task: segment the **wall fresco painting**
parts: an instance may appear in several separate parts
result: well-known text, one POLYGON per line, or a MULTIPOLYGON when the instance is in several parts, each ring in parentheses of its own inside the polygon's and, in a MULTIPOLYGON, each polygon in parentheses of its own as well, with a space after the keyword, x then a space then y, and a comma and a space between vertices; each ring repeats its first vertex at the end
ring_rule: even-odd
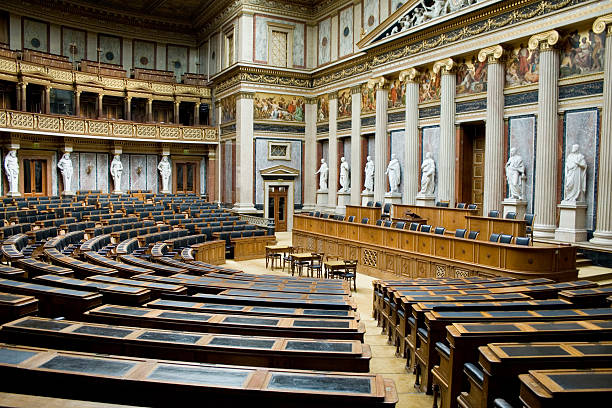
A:
POLYGON ((463 59, 457 68, 456 75, 456 95, 463 95, 486 92, 487 88, 487 61, 481 62, 477 60, 476 56, 474 56, 468 60, 463 59))
POLYGON ((520 44, 519 47, 515 48, 511 51, 506 63, 506 87, 511 87, 538 83, 539 79, 539 51, 538 49, 531 51, 527 48, 527 44, 520 44))
POLYGON ((327 121, 329 118, 329 100, 328 95, 324 94, 326 95, 322 95, 317 98, 317 121, 327 121))
POLYGON ((363 84, 361 92, 361 114, 375 112, 376 110, 376 89, 371 89, 365 84, 363 84))
POLYGON ((304 122, 304 116, 305 101, 304 97, 262 93, 256 93, 254 101, 254 120, 275 120, 297 122, 304 122))
POLYGON ((421 74, 419 88, 419 102, 424 103, 429 102, 440 99, 441 87, 441 73, 435 74, 431 68, 421 74))
POLYGON ((399 78, 395 78, 390 81, 390 87, 388 97, 388 107, 389 109, 401 107, 405 107, 405 82, 400 82, 399 78))
POLYGON ((352 97, 350 88, 346 88, 338 91, 338 118, 351 117, 352 113, 352 97))
POLYGON ((569 33, 563 37, 560 42, 560 78, 578 75, 583 75, 596 72, 602 72, 603 66, 605 39, 605 32, 597 35, 590 30, 583 31, 574 31, 569 33))
POLYGON ((236 120, 236 100, 235 95, 224 98, 221 101, 221 112, 222 110, 221 119, 221 123, 231 122, 236 120))

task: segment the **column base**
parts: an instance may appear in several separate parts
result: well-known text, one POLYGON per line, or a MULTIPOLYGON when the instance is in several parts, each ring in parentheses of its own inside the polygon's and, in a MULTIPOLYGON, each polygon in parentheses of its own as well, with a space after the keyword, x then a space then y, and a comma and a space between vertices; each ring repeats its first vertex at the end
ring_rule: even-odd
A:
POLYGON ((432 194, 417 194, 416 198, 416 202, 418 206, 435 206, 435 202, 436 200, 434 195, 432 194))
POLYGON ((125 194, 123 192, 119 190, 116 190, 111 193, 113 194, 119 194, 117 195, 125 194))
POLYGON ((9 197, 20 197, 21 195, 21 193, 20 192, 16 192, 12 191, 14 192, 7 192, 6 196, 9 197))
POLYGON ((307 212, 315 211, 316 207, 316 205, 315 204, 307 203, 302 206, 302 210, 301 211, 302 213, 307 212))
POLYGON ((346 192, 338 192, 337 195, 338 206, 335 209, 335 213, 343 215, 346 214, 346 204, 350 205, 350 191, 346 192))
POLYGON ((401 193, 395 192, 388 192, 385 194, 384 203, 399 204, 403 203, 402 202, 402 197, 401 193))
POLYGON ((365 191, 361 193, 361 204, 362 206, 366 206, 368 202, 374 202, 374 194, 373 192, 365 191))
POLYGON ((163 194, 170 194, 173 193, 169 190, 161 190, 160 193, 163 194))
POLYGON ((593 237, 589 242, 592 244, 604 246, 612 247, 612 231, 597 231, 597 230, 593 233, 593 237))
POLYGON ((563 202, 557 206, 560 210, 560 217, 559 226, 555 231, 555 239, 560 241, 569 242, 583 242, 587 240, 586 219, 587 204, 583 202, 571 202, 573 203, 563 202))
POLYGON ((258 211, 257 210, 252 203, 235 203, 233 209, 232 207, 232 211, 234 211, 238 213, 255 213, 258 211))
POLYGON ((533 230, 533 234, 534 238, 555 239, 555 235, 556 225, 552 225, 534 224, 533 230))
POLYGON ((326 190, 319 190, 321 191, 317 191, 317 199, 316 210, 319 211, 324 211, 327 209, 328 201, 328 191, 326 190))
POLYGON ((74 196, 75 194, 75 192, 71 191, 64 191, 60 194, 63 196, 74 196))
POLYGON ((524 200, 509 198, 507 198, 502 201, 503 209, 503 217, 505 218, 509 212, 515 212, 517 216, 516 217, 517 220, 523 220, 526 212, 527 202, 524 200))

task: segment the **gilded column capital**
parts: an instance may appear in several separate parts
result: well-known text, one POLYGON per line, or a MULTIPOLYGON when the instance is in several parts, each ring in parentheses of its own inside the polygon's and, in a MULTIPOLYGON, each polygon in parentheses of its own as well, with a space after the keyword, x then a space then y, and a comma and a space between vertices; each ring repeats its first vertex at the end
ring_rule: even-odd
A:
POLYGON ((500 44, 488 47, 481 49, 478 55, 478 60, 481 62, 487 61, 489 65, 490 64, 500 63, 504 55, 504 49, 500 44))
POLYGON ((255 95, 255 93, 253 92, 240 92, 236 95, 236 99, 254 99, 255 95))
POLYGON ((389 84, 388 80, 383 76, 375 78, 371 78, 367 83, 367 87, 370 89, 375 89, 375 90, 388 88, 389 84))
POLYGON ((352 87, 351 88, 351 94, 361 94, 362 87, 361 83, 360 85, 356 85, 352 87))
POLYGON ((536 34, 531 37, 528 42, 528 46, 529 50, 534 50, 538 48, 542 51, 549 50, 553 48, 558 42, 559 38, 559 33, 555 30, 551 30, 542 33, 536 34))
POLYGON ((328 99, 332 100, 330 99, 337 99, 338 95, 337 91, 333 91, 335 92, 331 92, 327 94, 328 98, 328 99))
POLYGON ((400 71, 399 76, 399 81, 401 82, 406 81, 410 82, 414 82, 416 81, 419 74, 420 72, 415 68, 413 67, 400 71))
POLYGON ((447 58, 442 60, 435 62, 433 66, 433 70, 434 74, 438 74, 441 71, 442 74, 452 74, 456 66, 456 65, 452 58, 447 58))
POLYGON ((593 24, 592 29, 595 34, 599 34, 605 31, 607 26, 608 29, 607 32, 608 37, 612 35, 612 14, 607 14, 609 15, 602 16, 596 19, 594 23, 593 24))
POLYGON ((315 97, 308 97, 306 98, 305 99, 305 103, 308 104, 317 104, 317 98, 315 97))

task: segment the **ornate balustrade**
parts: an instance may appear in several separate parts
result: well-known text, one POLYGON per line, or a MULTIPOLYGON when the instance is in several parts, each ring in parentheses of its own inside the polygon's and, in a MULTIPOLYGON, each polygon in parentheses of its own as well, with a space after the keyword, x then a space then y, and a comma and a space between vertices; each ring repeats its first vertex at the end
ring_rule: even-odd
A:
POLYGON ((175 125, 147 124, 126 121, 108 120, 100 120, 57 115, 49 115, 0 109, 0 130, 23 130, 39 132, 65 134, 71 136, 92 136, 157 140, 200 142, 207 142, 214 143, 219 141, 216 129, 212 127, 196 127, 175 125))

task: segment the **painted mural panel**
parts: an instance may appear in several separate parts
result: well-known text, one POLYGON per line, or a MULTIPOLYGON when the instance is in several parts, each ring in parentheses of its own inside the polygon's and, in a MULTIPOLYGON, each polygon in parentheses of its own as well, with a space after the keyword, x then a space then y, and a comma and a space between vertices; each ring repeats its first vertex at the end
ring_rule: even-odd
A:
POLYGON ((295 122, 303 122, 304 118, 305 98, 298 96, 280 95, 276 94, 256 93, 254 100, 254 120, 275 120, 295 122))
MULTIPOLYGON (((521 156, 525 167, 525 173, 526 179, 523 180, 524 196, 527 203, 527 213, 533 213, 533 201, 534 179, 536 120, 535 116, 530 115, 528 116, 522 116, 510 117, 508 121, 508 144, 506 160, 509 158, 509 152, 511 148, 517 148, 517 154, 521 156)), ((507 185, 506 190, 505 197, 508 197, 507 185)))
POLYGON ((263 63, 268 63, 268 23, 277 23, 293 27, 293 48, 292 52, 293 64, 296 67, 305 67, 305 49, 304 45, 305 41, 305 25, 288 20, 268 18, 261 15, 255 15, 254 19, 255 23, 255 61, 263 63))
POLYGON ((318 47, 318 64, 321 65, 328 63, 331 59, 331 19, 328 18, 319 22, 318 47))
POLYGON ((405 82, 401 82, 398 77, 390 81, 390 87, 388 95, 388 107, 389 109, 401 107, 405 107, 405 82))
POLYGON ((71 62, 75 61, 79 61, 82 59, 87 59, 86 52, 86 31, 76 30, 70 28, 62 27, 62 55, 68 57, 71 62))
POLYGON ((136 68, 155 69, 155 44, 152 42, 134 40, 133 45, 133 66, 136 68))
POLYGON ((327 121, 329 118, 329 99, 327 94, 323 95, 322 95, 317 98, 317 121, 327 121))
POLYGON ((526 44, 521 44, 509 52, 509 56, 506 62, 506 78, 505 87, 511 87, 538 83, 539 79, 539 48, 532 51, 528 49, 526 44))
POLYGON ((225 98, 221 100, 221 108, 222 114, 221 123, 231 122, 236 120, 236 99, 234 94, 225 98))
POLYGON ((371 89, 364 83, 361 90, 361 113, 364 114, 371 113, 376 111, 376 89, 371 89))
POLYGON ((363 26, 366 33, 371 32, 379 23, 379 0, 364 0, 363 7, 363 26))
POLYGON ((596 34, 591 30, 572 31, 560 39, 560 77, 562 78, 577 75, 582 75, 602 71, 604 62, 605 32, 600 34, 596 34))
MULTIPOLYGON (((440 126, 431 126, 422 128, 422 147, 421 164, 425 156, 428 152, 432 153, 434 162, 436 163, 435 186, 434 195, 438 196, 437 195, 439 164, 440 135, 440 126)), ((420 179, 420 171, 419 173, 419 181, 420 179)), ((419 190, 420 188, 420 180, 419 182, 419 190)))
POLYGON ((481 62, 477 60, 476 56, 472 56, 471 60, 464 60, 458 65, 456 75, 456 95, 463 95, 486 92, 487 88, 487 61, 481 62))
POLYGON ((341 11, 339 15, 339 37, 340 41, 339 48, 339 56, 344 56, 353 53, 353 37, 354 39, 353 30, 353 7, 349 6, 341 11))
POLYGON ((23 40, 24 48, 40 51, 47 52, 49 48, 48 31, 48 24, 41 22, 27 19, 23 19, 23 40))
POLYGON ((181 46, 177 46, 167 45, 167 70, 174 72, 178 81, 185 72, 189 72, 188 65, 188 48, 181 46))
POLYGON ((421 75, 419 83, 419 103, 425 103, 440 99, 441 91, 441 73, 435 74, 432 68, 427 69, 429 70, 424 71, 421 75))
MULTIPOLYGON (((586 183, 587 221, 586 225, 588 230, 594 230, 595 184, 598 166, 597 153, 598 141, 599 137, 598 133, 599 125, 598 123, 599 117, 597 109, 583 109, 585 110, 566 111, 564 118, 564 143, 563 168, 565 168, 565 158, 570 151, 573 144, 579 145, 579 152, 584 155, 587 165, 586 183)), ((562 192, 565 192, 565 175, 563 170, 563 174, 562 192)))
MULTIPOLYGON (((104 63, 115 64, 122 65, 121 46, 121 38, 107 35, 99 34, 98 38, 100 51, 100 61, 104 63)), ((97 58, 89 58, 92 60, 97 60, 97 58)))
POLYGON ((350 88, 346 88, 338 91, 338 97, 337 101, 338 107, 338 115, 337 113, 338 118, 344 118, 352 116, 352 97, 350 88))

